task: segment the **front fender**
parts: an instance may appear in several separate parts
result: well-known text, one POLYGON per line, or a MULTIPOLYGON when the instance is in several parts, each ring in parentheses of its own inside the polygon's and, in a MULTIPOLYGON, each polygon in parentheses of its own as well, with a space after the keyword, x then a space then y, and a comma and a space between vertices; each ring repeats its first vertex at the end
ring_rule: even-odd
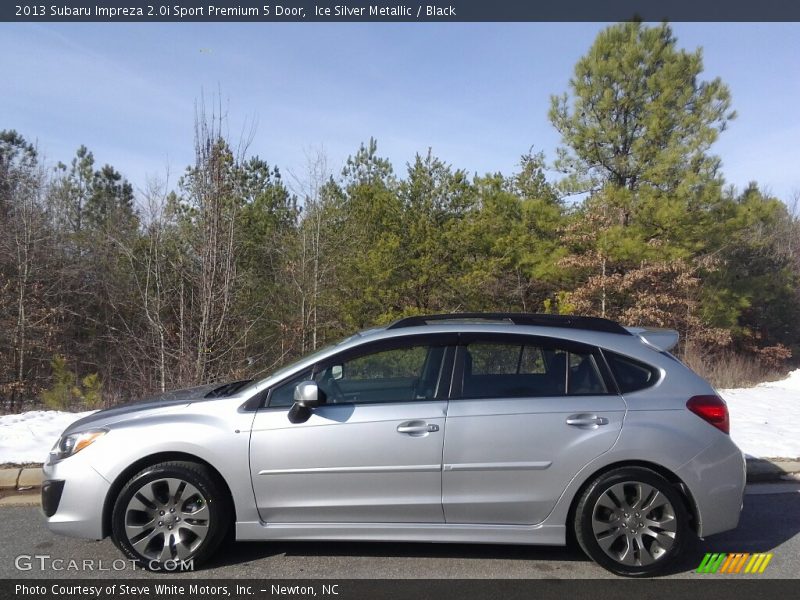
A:
POLYGON ((257 519, 249 468, 249 449, 250 431, 254 413, 239 411, 235 407, 221 415, 203 405, 196 405, 206 410, 200 411, 183 411, 154 415, 134 420, 115 423, 102 440, 83 451, 89 454, 83 459, 110 484, 109 493, 115 495, 133 473, 129 471, 133 465, 143 468, 150 460, 159 461, 158 455, 179 454, 197 458, 211 466, 221 475, 231 492, 238 520, 250 520, 257 519))

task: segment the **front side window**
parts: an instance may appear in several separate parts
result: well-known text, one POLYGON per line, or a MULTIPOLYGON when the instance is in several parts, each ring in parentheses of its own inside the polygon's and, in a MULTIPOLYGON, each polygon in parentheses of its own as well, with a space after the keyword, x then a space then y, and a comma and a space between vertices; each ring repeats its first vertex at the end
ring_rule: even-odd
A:
POLYGON ((269 407, 290 407, 294 402, 294 390, 296 385, 304 381, 312 380, 312 372, 308 370, 275 387, 271 392, 269 396, 269 407))
POLYGON ((475 342, 467 345, 464 350, 464 369, 462 398, 487 398, 540 397, 607 393, 607 388, 598 368, 594 355, 588 351, 573 351, 565 349, 513 342, 475 342))
POLYGON ((270 394, 269 407, 290 407, 293 403, 294 386, 303 381, 314 380, 326 395, 328 404, 399 402, 432 399, 437 395, 445 346, 419 344, 352 354, 343 359, 332 358, 319 365, 315 369, 296 376, 274 388, 270 394))
POLYGON ((414 345, 391 349, 385 349, 342 360, 334 359, 323 366, 315 378, 320 388, 324 390, 330 403, 374 403, 397 402, 432 399, 436 396, 443 356, 445 351, 445 346, 414 345))
POLYGON ((346 381, 376 381, 396 379, 412 379, 420 376, 428 353, 428 348, 424 346, 411 347, 384 351, 359 357, 343 363, 339 363, 340 368, 336 379, 346 381))

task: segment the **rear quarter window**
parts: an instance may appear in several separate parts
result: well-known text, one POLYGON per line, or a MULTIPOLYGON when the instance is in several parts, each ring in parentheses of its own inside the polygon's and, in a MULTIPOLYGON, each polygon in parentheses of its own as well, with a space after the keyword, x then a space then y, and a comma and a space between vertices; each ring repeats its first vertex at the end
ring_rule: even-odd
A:
POLYGON ((604 351, 605 357, 619 388, 621 393, 629 393, 645 389, 654 385, 659 380, 660 374, 659 370, 652 366, 632 358, 624 356, 608 351, 604 351))

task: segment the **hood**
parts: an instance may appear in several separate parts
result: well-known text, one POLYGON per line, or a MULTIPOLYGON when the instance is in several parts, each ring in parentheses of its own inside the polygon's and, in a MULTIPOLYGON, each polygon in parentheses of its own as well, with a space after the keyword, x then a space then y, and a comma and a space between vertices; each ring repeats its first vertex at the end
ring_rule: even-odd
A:
POLYGON ((137 413, 184 405, 201 401, 214 400, 231 395, 250 381, 238 381, 224 384, 216 383, 170 391, 160 395, 95 412, 74 422, 64 431, 63 435, 89 428, 105 426, 137 413))

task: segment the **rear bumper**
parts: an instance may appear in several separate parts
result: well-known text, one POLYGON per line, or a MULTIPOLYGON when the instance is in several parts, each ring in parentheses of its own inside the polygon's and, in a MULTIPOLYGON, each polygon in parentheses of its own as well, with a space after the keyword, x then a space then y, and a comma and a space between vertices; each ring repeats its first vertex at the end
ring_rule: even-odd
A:
POLYGON ((103 539, 103 508, 110 485, 102 476, 77 455, 54 464, 47 464, 43 467, 44 479, 42 490, 42 511, 46 519, 46 524, 49 530, 55 533, 67 536, 89 539, 103 539))
POLYGON ((746 468, 743 454, 729 438, 725 436, 701 452, 677 470, 676 474, 688 487, 696 508, 698 521, 697 533, 701 538, 737 528, 740 516, 746 480, 746 468))

